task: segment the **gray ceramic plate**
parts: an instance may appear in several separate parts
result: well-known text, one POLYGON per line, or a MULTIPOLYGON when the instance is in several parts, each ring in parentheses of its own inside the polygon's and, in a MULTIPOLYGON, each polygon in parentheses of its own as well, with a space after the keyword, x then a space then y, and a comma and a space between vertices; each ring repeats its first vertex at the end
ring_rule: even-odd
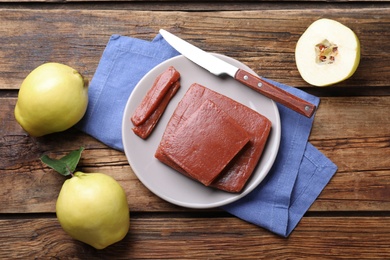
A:
MULTIPOLYGON (((148 189, 161 198, 169 202, 180 206, 192 208, 209 208, 222 206, 237 200, 241 198, 258 186, 268 173, 273 164, 279 148, 281 129, 279 114, 276 104, 268 98, 261 95, 229 77, 217 77, 188 60, 183 56, 177 56, 158 65, 143 77, 137 85, 128 100, 124 113, 122 125, 122 136, 125 153, 132 169, 139 179, 148 189), (191 84, 195 82, 231 98, 259 112, 271 120, 272 124, 271 134, 259 163, 251 178, 241 193, 235 194, 217 190, 212 188, 206 187, 199 183, 184 176, 157 160, 154 155, 167 124, 176 106, 191 84), (174 66, 181 74, 181 87, 166 109, 157 126, 147 140, 143 140, 134 134, 131 129, 133 126, 130 120, 132 114, 153 83, 156 77, 170 66, 174 66)), ((236 66, 252 72, 247 66, 231 58, 218 54, 214 54, 220 58, 236 66)))

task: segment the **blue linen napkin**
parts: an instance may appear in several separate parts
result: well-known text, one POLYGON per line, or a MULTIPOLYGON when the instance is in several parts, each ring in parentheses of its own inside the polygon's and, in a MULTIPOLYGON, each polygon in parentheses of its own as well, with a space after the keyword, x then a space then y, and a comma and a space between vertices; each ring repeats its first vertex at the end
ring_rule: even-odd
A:
MULTIPOLYGON (((264 181, 252 192, 240 200, 222 208, 228 212, 242 219, 265 228, 281 236, 287 237, 295 227, 337 170, 337 166, 307 141, 309 136, 314 118, 306 118, 278 104, 282 126, 281 142, 278 154, 274 165, 264 181)), ((104 51, 98 66, 89 86, 89 102, 87 111, 83 119, 78 123, 77 127, 112 148, 123 151, 121 129, 123 112, 128 99, 133 89, 141 78, 149 71, 161 62, 179 54, 158 34, 151 42, 129 37, 117 35, 112 35, 104 51)), ((276 85, 314 104, 319 105, 319 99, 300 90, 273 81, 276 85)))

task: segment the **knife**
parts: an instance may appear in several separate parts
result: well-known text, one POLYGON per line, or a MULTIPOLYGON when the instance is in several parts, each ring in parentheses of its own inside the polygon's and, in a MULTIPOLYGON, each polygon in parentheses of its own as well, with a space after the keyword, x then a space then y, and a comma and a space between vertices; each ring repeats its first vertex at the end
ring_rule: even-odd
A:
POLYGON ((160 29, 160 33, 167 42, 174 48, 184 56, 193 62, 209 71, 211 73, 217 76, 224 74, 226 74, 254 90, 275 101, 305 116, 310 118, 313 114, 316 108, 316 106, 302 99, 287 92, 257 76, 250 73, 242 69, 240 69, 218 58, 211 54, 206 52, 174 35, 163 29, 160 29))

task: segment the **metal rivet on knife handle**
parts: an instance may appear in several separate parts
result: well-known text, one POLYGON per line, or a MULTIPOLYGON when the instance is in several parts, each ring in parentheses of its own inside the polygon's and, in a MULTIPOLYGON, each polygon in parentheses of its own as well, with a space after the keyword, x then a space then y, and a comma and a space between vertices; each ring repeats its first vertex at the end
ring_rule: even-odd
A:
MULTIPOLYGON (((248 75, 244 75, 243 79, 246 80, 250 79, 249 78, 248 75)), ((262 87, 263 84, 260 82, 258 82, 257 85, 258 87, 262 87)))

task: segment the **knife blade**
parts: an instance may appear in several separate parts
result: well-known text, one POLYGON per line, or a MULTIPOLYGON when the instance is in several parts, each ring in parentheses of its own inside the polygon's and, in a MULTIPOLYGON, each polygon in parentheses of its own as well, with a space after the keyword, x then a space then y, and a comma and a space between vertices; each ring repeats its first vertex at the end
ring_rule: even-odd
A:
POLYGON ((314 113, 316 106, 266 81, 262 78, 250 73, 216 57, 189 43, 167 31, 161 28, 159 32, 168 43, 180 53, 191 61, 207 70, 211 73, 217 76, 225 74, 231 76, 236 80, 280 104, 293 110, 305 116, 310 118, 314 113))

